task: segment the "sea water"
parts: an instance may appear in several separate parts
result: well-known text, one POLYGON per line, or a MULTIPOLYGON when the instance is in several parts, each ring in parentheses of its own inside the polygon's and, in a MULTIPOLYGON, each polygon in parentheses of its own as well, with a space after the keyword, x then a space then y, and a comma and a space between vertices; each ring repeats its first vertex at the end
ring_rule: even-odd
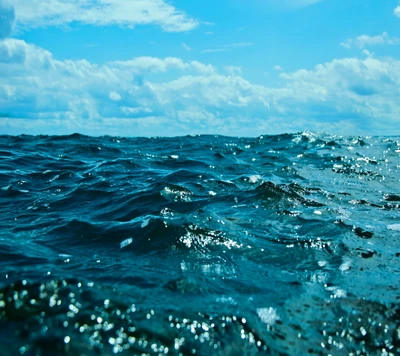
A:
POLYGON ((170 138, 89 137, 76 134, 69 136, 0 136, 0 355, 109 355, 113 354, 148 355, 399 355, 400 348, 400 137, 348 137, 303 133, 241 138, 217 136, 193 136, 170 138))

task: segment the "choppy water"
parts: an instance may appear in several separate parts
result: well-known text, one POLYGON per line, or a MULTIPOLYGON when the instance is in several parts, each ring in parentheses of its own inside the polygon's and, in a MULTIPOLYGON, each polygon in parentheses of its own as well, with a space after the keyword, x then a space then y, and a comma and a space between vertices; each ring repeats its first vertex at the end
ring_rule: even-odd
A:
POLYGON ((217 136, 166 138, 96 138, 80 136, 0 136, 0 355, 79 355, 124 353, 132 355, 182 354, 213 355, 398 355, 400 349, 400 137, 345 137, 300 133, 256 138, 232 138, 217 136))

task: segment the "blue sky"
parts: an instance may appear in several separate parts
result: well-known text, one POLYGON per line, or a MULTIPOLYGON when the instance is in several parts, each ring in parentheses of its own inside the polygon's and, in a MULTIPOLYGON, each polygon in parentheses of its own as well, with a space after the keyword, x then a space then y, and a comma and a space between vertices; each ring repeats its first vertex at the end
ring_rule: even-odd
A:
POLYGON ((92 135, 147 136, 171 136, 191 134, 219 134, 239 136, 254 136, 287 132, 314 131, 342 134, 400 135, 400 3, 396 0, 201 0, 0 0, 0 134, 68 134, 76 132, 92 135))

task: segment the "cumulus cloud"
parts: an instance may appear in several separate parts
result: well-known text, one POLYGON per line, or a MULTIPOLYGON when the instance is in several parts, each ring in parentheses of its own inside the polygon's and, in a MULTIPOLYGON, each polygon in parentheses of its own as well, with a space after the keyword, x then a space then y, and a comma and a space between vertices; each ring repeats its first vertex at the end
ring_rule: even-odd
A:
POLYGON ((19 25, 23 28, 33 28, 66 25, 75 22, 97 26, 107 26, 114 25, 132 28, 137 25, 155 24, 161 26, 162 30, 173 32, 188 31, 194 29, 199 22, 189 17, 183 12, 177 9, 164 0, 53 0, 14 0, 15 8, 19 25))
POLYGON ((388 58, 382 59, 369 58, 362 60, 354 58, 338 59, 317 66, 312 70, 302 70, 287 74, 281 74, 281 78, 287 82, 287 97, 295 99, 298 106, 299 113, 306 114, 311 118, 318 114, 325 117, 324 122, 335 121, 342 117, 355 124, 359 127, 365 127, 367 131, 393 134, 397 132, 400 121, 397 113, 400 108, 399 101, 399 93, 395 88, 400 85, 400 61, 388 58))
POLYGON ((223 110, 225 115, 237 112, 237 108, 247 108, 252 107, 255 111, 257 107, 262 111, 269 107, 270 90, 259 85, 256 85, 239 76, 215 74, 207 76, 182 76, 172 81, 164 83, 151 85, 163 102, 172 102, 180 107, 187 107, 194 106, 201 107, 207 103, 206 108, 212 112, 217 112, 223 110))
POLYGON ((368 46, 385 45, 400 45, 400 38, 396 37, 390 37, 385 31, 380 35, 375 36, 363 35, 359 36, 354 39, 347 39, 345 42, 341 43, 341 46, 348 49, 354 46, 361 49, 368 46))
MULTIPOLYGON (((168 103, 162 101, 146 77, 157 79, 158 74, 167 72, 188 73, 195 75, 212 75, 215 71, 213 66, 194 61, 185 62, 178 58, 168 57, 163 59, 150 57, 140 57, 127 61, 113 61, 100 66, 84 60, 76 61, 67 60, 60 61, 52 57, 52 53, 18 39, 7 39, 0 42, 0 104, 2 115, 13 116, 10 120, 2 118, 2 123, 12 127, 22 122, 26 128, 31 127, 31 122, 36 122, 36 130, 48 131, 47 126, 57 128, 61 131, 74 127, 72 131, 91 132, 97 127, 101 130, 107 130, 108 123, 117 119, 135 119, 136 124, 142 128, 147 127, 147 119, 162 120, 168 103), (28 122, 16 119, 28 119, 28 122)), ((112 130, 116 133, 123 134, 119 123, 112 130)))
POLYGON ((400 105, 398 89, 400 85, 400 61, 388 58, 338 59, 319 65, 312 69, 279 74, 283 83, 278 87, 269 87, 253 83, 242 76, 240 68, 225 66, 221 71, 208 64, 171 57, 164 58, 140 57, 125 61, 115 61, 97 65, 84 60, 76 61, 55 59, 50 52, 17 39, 6 39, 0 42, 0 105, 3 117, 0 121, 0 130, 5 133, 63 133, 80 132, 90 134, 107 134, 135 136, 168 135, 182 135, 190 133, 217 133, 235 135, 257 136, 261 133, 279 133, 283 131, 316 130, 347 134, 375 133, 388 134, 398 133, 400 105))
POLYGON ((9 37, 13 29, 15 21, 15 12, 14 8, 9 0, 0 0, 0 40, 9 37))

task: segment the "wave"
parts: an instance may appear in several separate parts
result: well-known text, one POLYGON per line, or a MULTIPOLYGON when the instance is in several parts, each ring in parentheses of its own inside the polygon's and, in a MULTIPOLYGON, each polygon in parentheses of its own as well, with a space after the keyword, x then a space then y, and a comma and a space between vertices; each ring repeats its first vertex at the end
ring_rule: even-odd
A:
POLYGON ((244 138, 208 135, 162 138, 89 137, 77 134, 66 136, 0 136, 0 267, 0 346, 11 354, 173 354, 260 355, 305 354, 369 354, 400 353, 398 291, 400 244, 398 237, 398 215, 400 207, 400 137, 350 137, 302 132, 290 134, 244 138))

